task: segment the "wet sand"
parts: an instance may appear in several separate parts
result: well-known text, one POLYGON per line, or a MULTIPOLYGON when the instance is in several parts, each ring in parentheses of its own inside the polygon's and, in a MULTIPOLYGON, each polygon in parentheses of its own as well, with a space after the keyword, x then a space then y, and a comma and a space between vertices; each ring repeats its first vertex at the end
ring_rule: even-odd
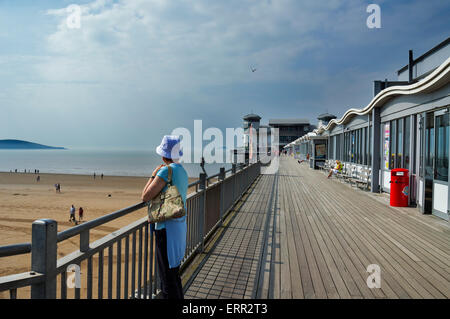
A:
MULTIPOLYGON (((141 192, 147 181, 148 177, 128 177, 106 176, 102 179, 98 176, 75 175, 53 174, 40 174, 40 182, 35 181, 38 175, 33 173, 0 173, 0 246, 31 241, 31 225, 36 219, 46 218, 55 219, 58 223, 58 232, 74 226, 69 220, 69 210, 72 203, 76 208, 76 216, 78 220, 78 207, 83 207, 84 212, 83 221, 88 221, 140 202, 141 192), (61 193, 56 193, 54 183, 61 183, 61 193)), ((91 241, 95 241, 109 233, 127 225, 147 215, 146 208, 138 211, 96 228, 90 233, 91 241)), ((30 254, 0 258, 0 276, 29 271, 31 259, 30 254)), ((58 258, 79 249, 79 235, 58 244, 58 258)), ((7 292, 0 292, 0 298, 9 297, 7 292)))

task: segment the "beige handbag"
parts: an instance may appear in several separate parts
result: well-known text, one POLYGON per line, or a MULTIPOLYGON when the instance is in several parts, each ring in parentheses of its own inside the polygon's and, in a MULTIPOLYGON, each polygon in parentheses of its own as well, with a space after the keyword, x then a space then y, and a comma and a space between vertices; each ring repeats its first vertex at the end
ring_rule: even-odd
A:
POLYGON ((148 210, 149 222, 151 223, 162 222, 170 219, 183 217, 186 213, 182 197, 179 192, 176 186, 172 184, 172 167, 168 164, 168 177, 167 188, 165 192, 161 192, 150 202, 148 210))

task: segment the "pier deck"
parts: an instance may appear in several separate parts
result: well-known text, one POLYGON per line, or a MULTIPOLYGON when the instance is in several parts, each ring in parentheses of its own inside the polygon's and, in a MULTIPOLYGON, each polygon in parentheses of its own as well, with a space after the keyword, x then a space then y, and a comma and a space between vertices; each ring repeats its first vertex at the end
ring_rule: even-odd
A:
POLYGON ((447 222, 430 215, 421 215, 416 208, 389 208, 385 195, 373 194, 359 190, 335 179, 328 180, 323 172, 315 171, 291 158, 281 158, 279 172, 275 175, 261 175, 244 198, 240 206, 224 225, 220 236, 206 252, 206 256, 186 286, 185 298, 393 298, 450 298, 450 228, 447 222), (380 266, 381 288, 370 289, 367 284, 367 267, 373 264, 380 266))

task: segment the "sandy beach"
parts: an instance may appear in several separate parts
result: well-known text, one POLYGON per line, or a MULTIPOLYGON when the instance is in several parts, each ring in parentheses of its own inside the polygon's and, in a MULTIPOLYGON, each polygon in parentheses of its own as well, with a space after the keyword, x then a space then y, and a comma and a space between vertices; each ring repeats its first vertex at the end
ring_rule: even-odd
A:
MULTIPOLYGON (((74 226, 69 220, 69 210, 72 203, 76 208, 76 216, 78 220, 78 207, 83 207, 84 213, 83 220, 88 221, 140 202, 141 192, 147 181, 148 177, 129 177, 105 176, 102 180, 99 175, 94 179, 92 175, 40 174, 40 182, 35 181, 38 175, 33 173, 0 173, 0 245, 6 245, 31 241, 31 226, 33 221, 43 218, 55 219, 58 223, 58 232, 74 226), (61 193, 56 193, 54 184, 61 183, 61 193)), ((146 209, 141 210, 101 226, 91 231, 91 241, 96 240, 146 215, 146 209)), ((0 259, 0 276, 29 271, 31 258, 29 254, 10 257, 0 259)), ((59 257, 79 249, 79 236, 74 237, 57 245, 59 257)), ((8 296, 7 292, 0 293, 0 299, 8 296)))

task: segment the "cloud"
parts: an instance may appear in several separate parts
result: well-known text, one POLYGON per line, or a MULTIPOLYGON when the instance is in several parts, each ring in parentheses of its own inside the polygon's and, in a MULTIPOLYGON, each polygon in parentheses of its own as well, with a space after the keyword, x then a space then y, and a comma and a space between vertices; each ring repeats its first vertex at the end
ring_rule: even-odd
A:
POLYGON ((121 1, 114 3, 107 1, 97 1, 82 6, 81 29, 71 29, 67 27, 64 9, 48 11, 61 17, 58 30, 48 37, 48 50, 58 57, 42 67, 42 74, 46 79, 55 80, 74 78, 78 80, 95 79, 107 79, 111 82, 125 80, 141 84, 144 80, 148 86, 163 92, 169 89, 190 90, 206 85, 219 85, 252 81, 277 81, 281 79, 299 78, 289 67, 290 62, 304 52, 320 45, 321 41, 311 35, 313 31, 332 21, 333 10, 343 5, 338 0, 325 4, 315 1, 232 1, 228 2, 194 1, 121 1), (256 64, 260 66, 253 79, 249 77, 249 67, 256 64), (58 74, 51 70, 62 69, 58 74))

